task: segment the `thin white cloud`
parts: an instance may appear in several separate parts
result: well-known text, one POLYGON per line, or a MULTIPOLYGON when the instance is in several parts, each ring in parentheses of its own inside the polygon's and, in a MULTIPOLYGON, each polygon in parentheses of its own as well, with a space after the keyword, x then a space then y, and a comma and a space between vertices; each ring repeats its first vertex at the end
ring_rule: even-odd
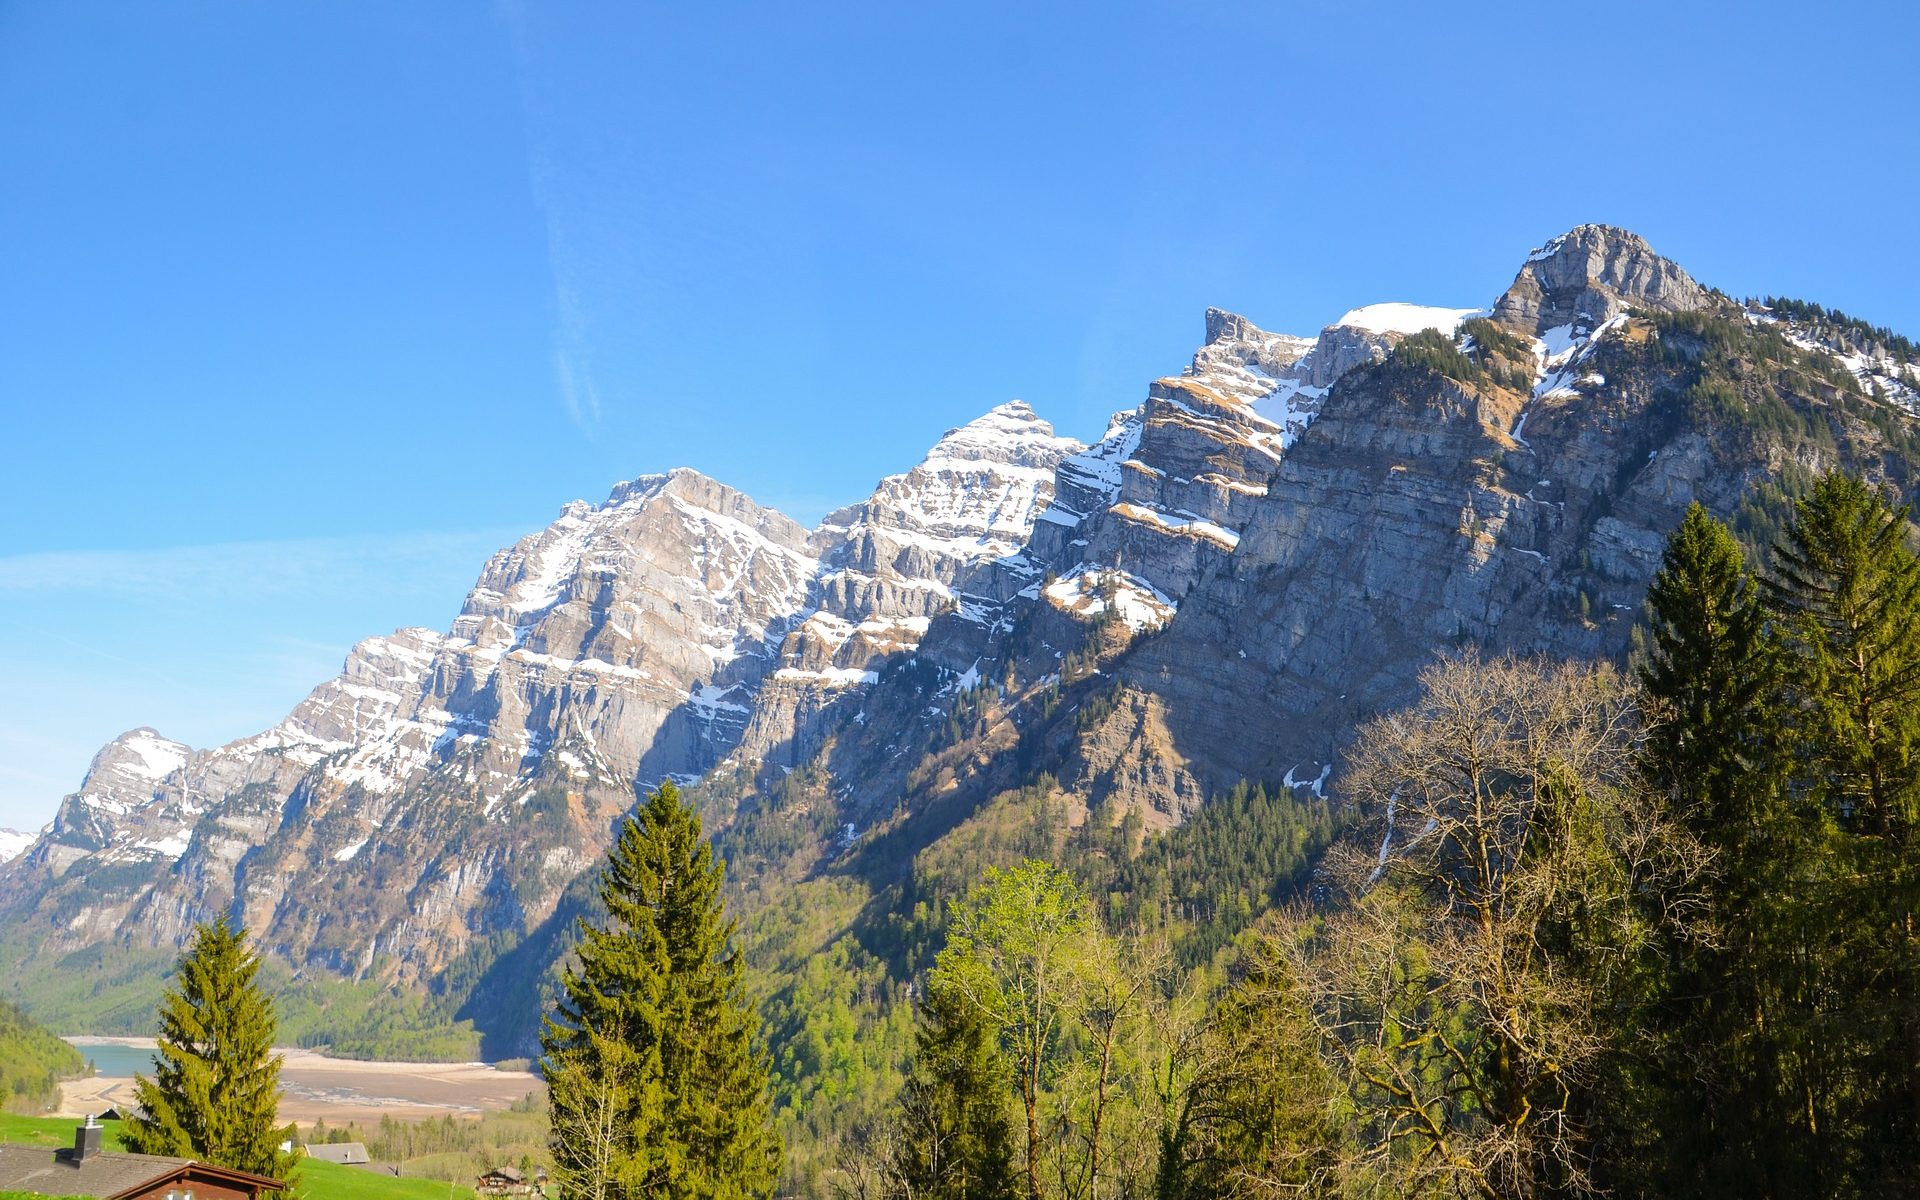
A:
POLYGON ((578 427, 590 433, 599 428, 601 404, 591 365, 592 338, 583 274, 584 256, 577 250, 572 232, 578 224, 562 195, 556 168, 548 149, 550 113, 534 82, 535 49, 526 11, 517 0, 500 0, 497 9, 511 45, 527 143, 528 177, 531 196, 545 223, 546 257, 553 294, 554 323, 551 335, 555 383, 568 418, 578 427))
POLYGON ((86 593, 181 599, 236 589, 250 596, 323 587, 333 591, 360 583, 391 587, 398 580, 441 577, 451 567, 477 568, 476 552, 505 545, 516 536, 511 530, 480 530, 249 541, 130 550, 51 551, 0 556, 0 593, 86 593))
POLYGON ((556 378, 567 413, 574 423, 585 430, 597 426, 601 413, 598 391, 594 383, 584 347, 575 343, 579 340, 561 333, 556 335, 556 345, 553 354, 556 378))

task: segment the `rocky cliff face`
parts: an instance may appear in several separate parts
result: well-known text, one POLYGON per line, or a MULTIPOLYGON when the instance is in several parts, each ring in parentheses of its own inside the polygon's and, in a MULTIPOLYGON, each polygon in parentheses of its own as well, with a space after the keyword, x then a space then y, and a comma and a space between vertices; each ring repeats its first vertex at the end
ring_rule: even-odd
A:
POLYGON ((706 778, 710 819, 743 831, 805 809, 811 839, 784 861, 739 865, 789 879, 815 869, 893 873, 966 814, 1009 790, 1052 787, 1075 819, 1170 828, 1241 779, 1326 793, 1355 725, 1403 700, 1417 671, 1442 648, 1463 645, 1583 657, 1621 655, 1666 534, 1692 499, 1757 530, 1813 472, 1846 465, 1912 493, 1920 444, 1911 423, 1920 381, 1910 343, 1852 322, 1718 297, 1629 232, 1584 225, 1535 252, 1488 310, 1380 304, 1348 312, 1311 338, 1271 333, 1232 313, 1207 311, 1204 342, 1184 372, 1158 380, 1090 446, 1058 436, 1024 404, 1007 404, 945 435, 923 461, 811 530, 689 470, 635 479, 493 557, 449 630, 371 638, 281 724, 253 738, 201 752, 137 730, 104 749, 49 831, 0 873, 0 913, 46 954, 121 940, 171 946, 195 920, 234 911, 286 962, 345 976, 432 980, 472 947, 510 945, 540 924, 604 849, 610 823, 656 780, 706 778))
POLYGON ((1189 585, 1234 555, 1245 523, 1267 493, 1267 480, 1316 415, 1331 385, 1352 369, 1384 359, 1399 340, 1426 327, 1452 330, 1469 311, 1392 304, 1353 310, 1312 339, 1266 332, 1239 315, 1208 309, 1205 342, 1184 374, 1155 381, 1140 409, 1117 415, 1099 444, 1061 464, 1053 505, 1042 513, 1026 551, 1002 563, 1001 583, 1035 565, 1059 579, 1043 587, 1028 586, 1012 595, 1082 615, 1097 612, 1100 590, 1124 596, 1125 620, 1137 630, 1156 628, 1171 618, 1189 585))
POLYGON ((935 621, 916 657, 944 671, 940 686, 908 674, 883 683, 864 725, 842 731, 826 762, 856 828, 910 827, 897 813, 974 804, 1045 774, 1095 821, 1138 812, 1149 829, 1177 824, 1210 796, 1243 780, 1325 792, 1353 728, 1406 699, 1418 670, 1442 648, 1462 645, 1578 657, 1621 657, 1667 533, 1695 498, 1730 520, 1757 507, 1782 516, 1796 482, 1840 464, 1911 491, 1915 450, 1903 366, 1884 338, 1816 340, 1806 325, 1713 296, 1631 233, 1585 226, 1533 253, 1482 324, 1459 328, 1474 312, 1383 304, 1349 314, 1311 343, 1266 335, 1231 314, 1209 313, 1207 343, 1186 375, 1162 381, 1089 452, 1063 462, 1054 500, 1023 555, 1056 572, 975 621, 935 621), (952 706, 980 679, 998 681, 972 739, 950 749, 938 719, 889 721, 886 714, 952 706), (1457 364, 1399 359, 1394 347, 1421 328, 1446 331, 1462 350, 1457 364), (928 754, 911 768, 896 767, 899 745, 919 743, 928 754), (1343 366, 1324 391, 1313 382, 1316 358, 1343 366), (1298 418, 1273 419, 1276 398, 1298 418))

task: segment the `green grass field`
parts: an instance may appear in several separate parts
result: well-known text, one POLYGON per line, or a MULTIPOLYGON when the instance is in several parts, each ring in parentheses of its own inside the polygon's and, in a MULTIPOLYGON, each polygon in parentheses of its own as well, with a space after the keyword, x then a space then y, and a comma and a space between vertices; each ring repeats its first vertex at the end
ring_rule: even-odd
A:
MULTIPOLYGON (((35 1117, 0 1113, 0 1143, 53 1147, 69 1147, 73 1144, 76 1119, 61 1117, 35 1117)), ((103 1145, 108 1149, 123 1149, 119 1122, 104 1122, 103 1145)))
MULTIPOLYGON (((303 1200, 475 1200, 472 1188, 424 1178, 398 1178, 337 1164, 303 1160, 296 1171, 296 1194, 303 1200)), ((76 1121, 70 1118, 48 1118, 0 1114, 0 1143, 55 1148, 72 1145, 76 1121)), ((124 1149, 118 1122, 105 1122, 104 1145, 109 1149, 124 1149)), ((0 1200, 30 1200, 36 1194, 0 1191, 0 1200)))
POLYGON ((422 1178, 397 1178, 343 1165, 306 1160, 299 1167, 298 1193, 305 1200, 474 1200, 473 1188, 422 1178))

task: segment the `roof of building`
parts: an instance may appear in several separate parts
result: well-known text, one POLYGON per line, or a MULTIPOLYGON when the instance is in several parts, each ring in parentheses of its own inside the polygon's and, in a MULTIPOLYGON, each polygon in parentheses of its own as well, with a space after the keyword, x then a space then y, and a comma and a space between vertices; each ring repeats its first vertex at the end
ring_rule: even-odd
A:
POLYGON ((0 1145, 0 1190, 36 1192, 53 1196, 95 1196, 111 1199, 142 1190, 145 1185, 189 1170, 192 1174, 254 1186, 261 1190, 283 1190, 284 1181, 182 1158, 100 1150, 76 1162, 68 1151, 17 1145, 0 1145))
POLYGON ((193 1160, 113 1151, 95 1152, 76 1164, 71 1157, 48 1148, 0 1144, 0 1190, 29 1191, 55 1196, 110 1196, 166 1173, 169 1169, 187 1165, 193 1160))
POLYGON ((524 1182, 526 1177, 517 1169, 509 1166, 491 1169, 480 1177, 487 1178, 497 1177, 515 1183, 524 1182))
POLYGON ((305 1143, 304 1150, 308 1156, 319 1161, 350 1165, 366 1164, 371 1160, 365 1144, 358 1142, 341 1142, 337 1143, 305 1143))

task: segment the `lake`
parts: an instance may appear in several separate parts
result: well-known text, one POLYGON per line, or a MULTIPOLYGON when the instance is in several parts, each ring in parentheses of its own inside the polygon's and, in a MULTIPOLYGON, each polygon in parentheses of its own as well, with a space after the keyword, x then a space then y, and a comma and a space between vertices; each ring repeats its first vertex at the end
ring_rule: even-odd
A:
POLYGON ((112 1077, 126 1077, 138 1073, 150 1076, 154 1073, 154 1051, 148 1048, 111 1043, 82 1042, 78 1039, 69 1039, 94 1067, 96 1075, 112 1077))
MULTIPOLYGON (((411 1063, 334 1059, 311 1050, 278 1046, 274 1052, 282 1058, 280 1120, 307 1123, 323 1118, 330 1124, 377 1122, 382 1116, 417 1120, 472 1116, 505 1109, 544 1086, 536 1076, 523 1071, 503 1071, 482 1063, 411 1063)), ((62 1109, 67 1114, 99 1113, 110 1107, 126 1107, 134 1102, 134 1089, 128 1077, 137 1072, 153 1077, 152 1041, 84 1036, 67 1038, 96 1068, 97 1076, 62 1083, 62 1109)))

